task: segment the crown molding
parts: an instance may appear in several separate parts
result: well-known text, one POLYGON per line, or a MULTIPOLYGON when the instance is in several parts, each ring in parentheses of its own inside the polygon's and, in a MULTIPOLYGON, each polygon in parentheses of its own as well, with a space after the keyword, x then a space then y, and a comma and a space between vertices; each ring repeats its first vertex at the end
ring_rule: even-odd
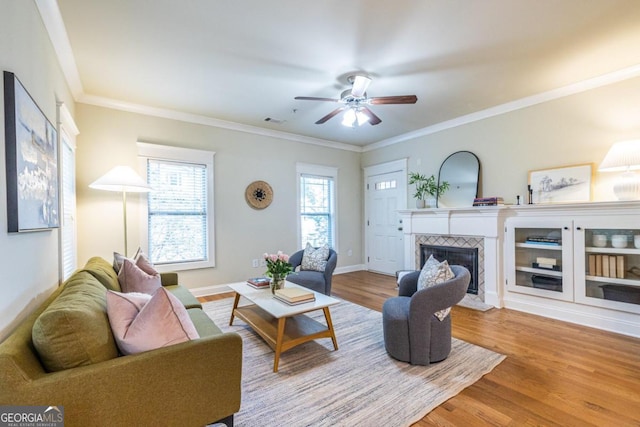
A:
POLYGON ((190 123, 214 127, 292 141, 309 144, 350 151, 359 152, 363 151, 361 147, 329 140, 315 138, 274 130, 217 119, 206 116, 198 115, 174 110, 152 107, 98 96, 82 94, 76 101, 80 103, 151 116, 175 120, 190 123))
POLYGON ((423 128, 363 146, 363 153, 413 139, 432 134, 445 130, 529 107, 604 86, 640 76, 640 63, 636 65, 579 82, 516 100, 442 122, 423 128))

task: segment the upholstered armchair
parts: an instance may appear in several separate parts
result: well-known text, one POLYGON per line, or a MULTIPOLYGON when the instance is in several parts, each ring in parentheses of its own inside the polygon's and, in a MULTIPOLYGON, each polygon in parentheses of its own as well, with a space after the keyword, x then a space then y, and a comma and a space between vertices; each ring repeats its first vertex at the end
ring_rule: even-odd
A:
POLYGON ((326 266, 324 271, 301 270, 299 267, 301 267, 304 250, 297 251, 289 257, 289 262, 293 267, 295 272, 287 276, 286 280, 291 282, 308 288, 326 295, 331 295, 332 276, 337 264, 337 253, 330 248, 326 266))
POLYGON ((383 306, 383 327, 385 347, 389 355, 396 359, 416 365, 426 365, 446 359, 451 351, 451 315, 447 315, 442 321, 437 318, 435 313, 459 303, 465 295, 470 279, 470 273, 465 267, 453 265, 451 269, 454 274, 454 278, 439 284, 417 291, 417 283, 420 271, 408 273, 400 280, 399 289, 399 296, 387 299, 383 306))

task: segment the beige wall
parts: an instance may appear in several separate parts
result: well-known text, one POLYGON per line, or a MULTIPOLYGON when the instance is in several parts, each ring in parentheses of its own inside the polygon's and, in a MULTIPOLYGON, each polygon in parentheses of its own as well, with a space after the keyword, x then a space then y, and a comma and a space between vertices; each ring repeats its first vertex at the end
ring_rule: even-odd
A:
MULTIPOLYGON (((471 151, 479 157, 481 164, 482 187, 481 194, 485 196, 503 196, 506 202, 516 203, 516 195, 526 196, 528 171, 575 164, 593 163, 595 171, 611 145, 618 140, 640 137, 640 78, 636 78, 515 111, 364 153, 362 163, 367 166, 402 158, 409 157, 409 170, 438 175, 440 164, 451 153, 462 150, 471 151)), ((611 190, 612 180, 616 174, 608 173, 596 174, 593 195, 595 201, 615 200, 611 190)), ((409 207, 415 206, 410 192, 408 201, 409 207)))
MULTIPOLYGON (((59 274, 58 267, 58 230, 15 234, 7 234, 6 183, 5 150, 1 149, 0 155, 0 270, 2 279, 0 281, 0 341, 4 338, 17 323, 34 307, 57 286, 59 274)), ((56 98, 66 103, 72 113, 74 106, 60 70, 51 45, 34 2, 0 0, 0 69, 15 73, 29 93, 52 123, 56 124, 56 98)), ((0 103, 0 133, 4 141, 4 103, 0 103)))
MULTIPOLYGON (((338 237, 339 267, 358 265, 362 262, 361 219, 362 215, 360 153, 339 150, 274 138, 114 110, 82 104, 76 106, 76 121, 81 131, 77 141, 77 179, 79 264, 84 263, 90 257, 96 255, 111 259, 113 250, 121 252, 123 248, 122 202, 120 194, 90 189, 87 185, 115 166, 121 164, 138 167, 136 141, 215 151, 216 268, 180 272, 181 282, 191 288, 195 288, 229 283, 264 273, 264 268, 251 268, 251 260, 261 257, 263 253, 281 250, 290 253, 297 249, 296 215, 296 161, 338 167, 338 237), (269 183, 274 191, 273 203, 266 209, 258 211, 248 206, 244 198, 245 187, 255 180, 263 180, 269 183), (352 249, 352 257, 346 254, 352 249)), ((129 251, 133 252, 140 242, 139 203, 145 199, 128 196, 129 251)))

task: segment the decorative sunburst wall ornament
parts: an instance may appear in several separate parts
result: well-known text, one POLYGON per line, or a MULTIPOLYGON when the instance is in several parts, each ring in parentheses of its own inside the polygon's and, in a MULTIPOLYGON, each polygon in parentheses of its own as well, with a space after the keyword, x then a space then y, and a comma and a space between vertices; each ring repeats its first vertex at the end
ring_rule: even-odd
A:
POLYGON ((269 206, 273 199, 273 191, 271 187, 267 182, 263 181, 255 181, 248 185, 245 191, 245 198, 247 202, 252 208, 257 209, 263 209, 269 206))

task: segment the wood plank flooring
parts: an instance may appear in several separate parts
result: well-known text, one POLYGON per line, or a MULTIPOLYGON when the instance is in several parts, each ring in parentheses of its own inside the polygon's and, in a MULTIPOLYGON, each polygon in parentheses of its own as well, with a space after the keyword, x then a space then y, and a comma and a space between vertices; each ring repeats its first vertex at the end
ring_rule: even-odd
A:
MULTIPOLYGON (((506 355, 506 359, 490 373, 477 382, 435 409, 414 425, 415 427, 438 426, 640 426, 640 339, 633 338, 507 309, 494 309, 482 312, 456 306, 452 311, 453 333, 455 337, 506 355)), ((333 276, 332 295, 380 312, 384 300, 397 294, 394 277, 366 272, 356 272, 333 276)), ((204 301, 232 296, 225 294, 200 299, 204 301)))

